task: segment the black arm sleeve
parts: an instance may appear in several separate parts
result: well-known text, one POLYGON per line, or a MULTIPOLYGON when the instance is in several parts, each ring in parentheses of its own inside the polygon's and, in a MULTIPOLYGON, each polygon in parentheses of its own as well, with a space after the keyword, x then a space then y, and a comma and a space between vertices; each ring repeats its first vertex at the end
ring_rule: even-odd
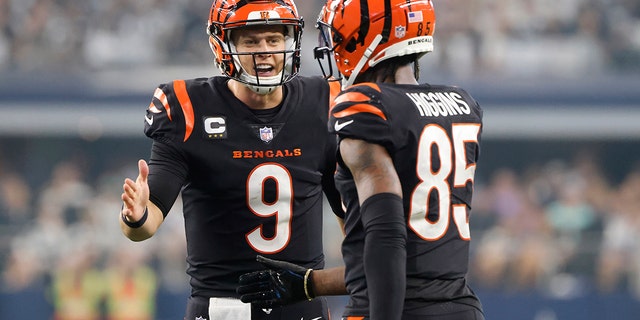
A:
POLYGON ((327 199, 332 210, 337 217, 344 219, 345 215, 342 205, 341 198, 334 183, 334 177, 335 165, 331 172, 324 172, 322 179, 322 183, 323 191, 327 199))
POLYGON ((397 195, 389 193, 374 194, 365 200, 360 208, 363 225, 365 229, 365 241, 363 261, 369 298, 370 320, 391 319, 400 319, 404 305, 406 286, 406 249, 407 233, 402 202, 401 198, 397 195))
POLYGON ((334 214, 344 220, 345 214, 342 204, 341 197, 337 189, 335 182, 335 176, 337 164, 335 156, 337 155, 337 137, 333 135, 329 135, 329 143, 326 152, 330 155, 325 162, 325 168, 323 171, 322 181, 321 182, 324 193, 334 214))
POLYGON ((150 190, 150 201, 156 205, 162 211, 164 218, 168 214, 187 178, 188 170, 184 156, 173 146, 169 143, 154 140, 151 150, 151 154, 149 164, 149 173, 148 182, 150 190))

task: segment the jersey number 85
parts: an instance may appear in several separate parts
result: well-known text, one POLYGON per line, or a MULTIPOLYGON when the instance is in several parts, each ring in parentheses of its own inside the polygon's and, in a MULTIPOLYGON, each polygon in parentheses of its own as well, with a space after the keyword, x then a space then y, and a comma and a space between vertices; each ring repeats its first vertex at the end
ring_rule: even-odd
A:
POLYGON ((473 182, 476 167, 474 163, 468 165, 467 156, 465 150, 465 143, 477 143, 480 129, 480 124, 453 124, 452 129, 452 137, 448 136, 446 130, 438 125, 427 125, 422 132, 419 143, 417 161, 417 174, 420 181, 411 196, 411 204, 408 222, 410 228, 421 238, 428 241, 435 241, 444 236, 450 224, 450 210, 452 210, 453 219, 457 227, 460 238, 466 240, 470 240, 470 234, 467 208, 465 204, 451 204, 451 192, 453 188, 464 187, 468 181, 473 182), (434 222, 427 219, 429 204, 429 195, 433 190, 437 191, 439 203, 438 219, 434 222), (432 169, 432 144, 437 146, 438 157, 440 161, 440 167, 435 173, 432 169), (449 185, 448 178, 453 171, 453 186, 449 185))

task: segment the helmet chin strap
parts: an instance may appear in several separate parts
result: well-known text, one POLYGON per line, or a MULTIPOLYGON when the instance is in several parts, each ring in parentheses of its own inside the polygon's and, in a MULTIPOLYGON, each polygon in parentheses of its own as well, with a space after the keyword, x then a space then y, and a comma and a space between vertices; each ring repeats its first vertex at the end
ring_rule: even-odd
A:
POLYGON ((258 82, 258 77, 249 75, 248 73, 243 70, 239 77, 239 78, 245 82, 240 82, 254 92, 261 95, 265 95, 273 92, 276 88, 280 86, 283 71, 280 71, 277 75, 269 77, 260 77, 258 82), (255 85, 249 83, 263 83, 266 85, 255 85))
POLYGON ((239 69, 238 80, 244 85, 252 91, 260 95, 264 95, 268 94, 272 92, 278 87, 282 85, 282 79, 284 70, 286 66, 277 75, 273 76, 265 77, 253 76, 248 73, 240 61, 238 57, 234 55, 233 58, 235 62, 239 69))
POLYGON ((369 60, 369 59, 383 38, 379 33, 373 40, 371 44, 367 47, 363 55, 352 72, 350 77, 348 78, 345 77, 346 81, 347 82, 343 82, 343 89, 344 89, 352 85, 360 72, 364 66, 369 60))

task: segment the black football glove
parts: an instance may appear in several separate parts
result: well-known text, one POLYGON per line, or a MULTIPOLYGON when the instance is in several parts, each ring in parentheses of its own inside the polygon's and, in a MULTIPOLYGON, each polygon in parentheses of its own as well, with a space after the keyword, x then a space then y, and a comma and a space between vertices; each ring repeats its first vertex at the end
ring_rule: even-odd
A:
POLYGON ((312 269, 307 269, 301 266, 288 262, 269 259, 262 256, 258 255, 256 260, 264 265, 268 269, 249 273, 240 276, 237 292, 240 296, 241 301, 245 303, 251 303, 260 308, 268 308, 286 305, 305 300, 310 300, 315 296, 313 291, 312 282, 312 269))

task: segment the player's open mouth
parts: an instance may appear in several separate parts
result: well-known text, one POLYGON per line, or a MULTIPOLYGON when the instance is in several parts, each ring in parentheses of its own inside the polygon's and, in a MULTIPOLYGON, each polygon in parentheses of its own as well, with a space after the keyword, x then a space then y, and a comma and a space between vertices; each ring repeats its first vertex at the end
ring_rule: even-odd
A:
POLYGON ((261 65, 256 65, 255 70, 257 75, 260 76, 264 77, 273 75, 272 73, 274 69, 272 66, 264 64, 259 64, 261 65))

